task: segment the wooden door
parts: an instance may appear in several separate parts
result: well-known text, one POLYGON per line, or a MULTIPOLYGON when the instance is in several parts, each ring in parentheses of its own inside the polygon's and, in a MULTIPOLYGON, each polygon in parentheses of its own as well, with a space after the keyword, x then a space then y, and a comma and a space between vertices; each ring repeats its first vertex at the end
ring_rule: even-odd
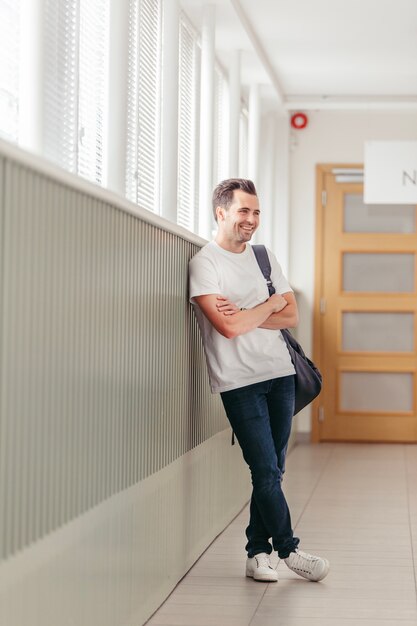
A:
POLYGON ((317 224, 316 291, 314 337, 314 355, 323 373, 324 383, 322 394, 313 406, 313 439, 317 441, 334 441, 417 442, 416 372, 417 368, 417 206, 364 205, 363 200, 363 185, 361 181, 361 166, 322 165, 317 167, 317 224))

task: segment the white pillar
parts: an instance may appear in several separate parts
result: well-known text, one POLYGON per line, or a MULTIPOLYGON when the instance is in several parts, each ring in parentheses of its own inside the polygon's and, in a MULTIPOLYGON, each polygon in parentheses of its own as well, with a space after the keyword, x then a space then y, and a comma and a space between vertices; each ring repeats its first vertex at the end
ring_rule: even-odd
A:
POLYGON ((44 0, 21 0, 20 11, 20 41, 21 55, 19 71, 19 143, 23 148, 42 155, 43 147, 43 56, 44 0))
POLYGON ((213 5, 204 6, 203 24, 201 38, 202 47, 201 60, 200 139, 200 165, 199 188, 199 235, 211 240, 213 221, 211 203, 213 172, 213 159, 214 103, 214 80, 215 42, 215 9, 213 5))
POLYGON ((111 0, 110 5, 109 59, 108 98, 108 116, 106 122, 106 130, 104 152, 106 160, 103 184, 124 197, 126 190, 125 172, 126 156, 127 119, 128 50, 129 18, 129 0, 111 0))
POLYGON ((162 65, 162 95, 161 118, 161 137, 160 141, 161 149, 160 176, 160 212, 162 216, 174 222, 177 222, 177 196, 178 174, 178 113, 179 71, 179 0, 171 0, 163 3, 163 42, 162 65))
POLYGON ((230 54, 229 77, 229 177, 238 177, 239 173, 239 132, 240 112, 241 104, 240 100, 241 96, 240 69, 240 51, 236 50, 230 54))
POLYGON ((277 201, 276 194, 276 137, 277 133, 276 124, 276 116, 273 112, 262 118, 260 137, 260 143, 263 148, 259 151, 258 170, 258 175, 256 181, 256 187, 259 195, 261 212, 261 224, 259 229, 255 234, 257 240, 274 251, 274 235, 275 223, 275 213, 277 201))
POLYGON ((273 247, 280 261, 285 275, 289 277, 290 243, 290 197, 289 174, 290 146, 290 138, 289 117, 288 112, 283 111, 277 116, 276 149, 276 172, 275 197, 273 229, 273 247))
POLYGON ((259 86, 257 84, 253 84, 250 88, 249 99, 248 133, 248 178, 254 181, 255 185, 257 185, 259 168, 259 146, 260 124, 261 117, 260 108, 259 86))

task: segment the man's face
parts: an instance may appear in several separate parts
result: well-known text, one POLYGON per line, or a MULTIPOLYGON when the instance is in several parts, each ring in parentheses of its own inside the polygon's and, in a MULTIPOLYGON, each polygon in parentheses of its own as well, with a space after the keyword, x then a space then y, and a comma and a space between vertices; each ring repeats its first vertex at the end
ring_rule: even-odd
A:
POLYGON ((258 198, 241 190, 234 190, 232 205, 227 210, 223 208, 218 209, 218 224, 222 234, 230 241, 237 243, 244 243, 249 241, 259 225, 259 221, 260 211, 258 198))

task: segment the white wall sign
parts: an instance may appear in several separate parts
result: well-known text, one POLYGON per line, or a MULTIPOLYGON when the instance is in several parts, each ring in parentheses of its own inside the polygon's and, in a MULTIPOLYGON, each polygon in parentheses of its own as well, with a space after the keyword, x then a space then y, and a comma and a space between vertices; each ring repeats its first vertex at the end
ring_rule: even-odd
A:
POLYGON ((364 202, 372 204, 417 204, 417 141, 366 141, 365 146, 364 171, 364 202))

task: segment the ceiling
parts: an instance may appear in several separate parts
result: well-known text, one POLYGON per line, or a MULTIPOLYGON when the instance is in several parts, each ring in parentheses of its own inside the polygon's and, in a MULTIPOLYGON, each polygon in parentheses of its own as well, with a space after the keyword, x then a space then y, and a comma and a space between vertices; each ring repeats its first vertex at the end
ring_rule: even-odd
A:
MULTIPOLYGON (((417 109, 417 0, 208 0, 215 7, 216 23, 216 55, 227 71, 231 50, 241 50, 241 77, 244 95, 253 82, 261 85, 262 100, 267 108, 280 106, 289 109, 315 109, 332 108, 347 109, 364 108, 417 109)), ((181 5, 197 28, 201 28, 206 0, 181 0, 181 5)))

